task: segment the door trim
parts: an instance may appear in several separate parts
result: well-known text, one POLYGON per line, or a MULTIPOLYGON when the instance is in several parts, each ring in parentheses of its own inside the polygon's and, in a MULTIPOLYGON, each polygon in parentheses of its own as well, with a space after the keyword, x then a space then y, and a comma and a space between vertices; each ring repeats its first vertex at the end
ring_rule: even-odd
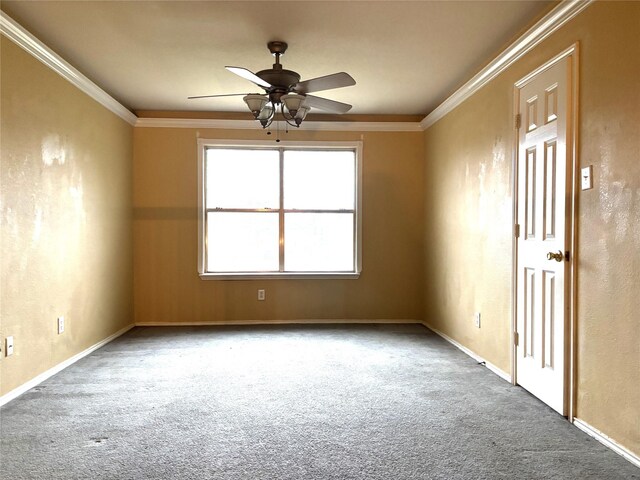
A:
POLYGON ((566 151, 570 157, 567 161, 567 175, 571 178, 567 193, 569 205, 566 221, 567 243, 570 249, 570 257, 567 282, 568 297, 567 301, 568 309, 566 344, 567 375, 564 387, 567 401, 567 418, 572 424, 575 417, 576 387, 576 333, 577 285, 576 269, 578 254, 577 236, 578 232, 577 218, 578 199, 577 194, 579 185, 578 158, 578 101, 579 43, 577 42, 514 83, 513 110, 514 127, 513 131, 512 176, 512 234, 511 335, 509 336, 511 356, 511 383, 516 386, 516 350, 515 335, 517 324, 517 261, 518 247, 515 232, 518 208, 518 167, 517 163, 519 142, 515 120, 518 114, 520 89, 538 74, 546 70, 565 58, 570 57, 570 80, 567 86, 568 101, 566 151))

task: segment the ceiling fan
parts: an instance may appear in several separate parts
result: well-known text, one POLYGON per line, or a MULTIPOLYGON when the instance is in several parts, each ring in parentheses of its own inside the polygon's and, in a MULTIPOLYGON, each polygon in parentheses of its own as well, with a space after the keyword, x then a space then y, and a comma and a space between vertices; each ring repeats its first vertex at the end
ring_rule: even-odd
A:
POLYGON ((194 96, 187 98, 192 99, 234 96, 244 95, 243 99, 256 119, 260 122, 263 128, 267 128, 272 122, 279 108, 281 114, 287 123, 298 128, 312 107, 331 113, 342 114, 348 112, 352 107, 351 105, 311 95, 308 93, 355 85, 355 81, 349 74, 342 72, 302 81, 300 76, 297 72, 284 69, 280 63, 280 57, 284 54, 288 47, 287 43, 280 41, 273 41, 266 44, 269 50, 275 58, 275 62, 272 68, 259 71, 255 73, 243 67, 225 66, 226 69, 264 89, 265 94, 247 93, 194 96))

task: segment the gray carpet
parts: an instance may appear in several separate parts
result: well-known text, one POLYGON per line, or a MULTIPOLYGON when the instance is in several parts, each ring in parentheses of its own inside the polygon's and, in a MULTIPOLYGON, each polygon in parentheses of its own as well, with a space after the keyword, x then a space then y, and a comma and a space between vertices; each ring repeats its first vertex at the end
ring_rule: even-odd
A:
POLYGON ((136 328, 0 409, 0 478, 8 479, 432 479, 640 479, 640 470, 586 435, 523 390, 504 381, 420 325, 345 325, 335 326, 205 327, 136 328))

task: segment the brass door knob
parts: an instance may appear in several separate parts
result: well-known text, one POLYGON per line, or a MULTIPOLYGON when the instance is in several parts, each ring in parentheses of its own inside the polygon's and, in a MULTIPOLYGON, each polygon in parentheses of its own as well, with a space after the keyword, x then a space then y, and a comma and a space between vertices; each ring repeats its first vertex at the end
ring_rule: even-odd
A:
POLYGON ((564 259, 564 255, 561 250, 556 253, 552 253, 552 252, 547 253, 547 259, 550 260, 555 260, 558 262, 562 262, 564 259))

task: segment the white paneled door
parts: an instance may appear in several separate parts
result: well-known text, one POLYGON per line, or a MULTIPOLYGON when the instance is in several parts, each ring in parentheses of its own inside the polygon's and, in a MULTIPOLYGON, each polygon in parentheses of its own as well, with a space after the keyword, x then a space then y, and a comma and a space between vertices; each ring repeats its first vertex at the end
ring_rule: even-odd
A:
POLYGON ((547 68, 529 77, 516 87, 518 141, 517 162, 516 291, 516 382, 563 415, 567 415, 568 367, 568 310, 569 306, 568 285, 570 208, 571 172, 567 144, 569 129, 571 56, 558 60, 547 68))

